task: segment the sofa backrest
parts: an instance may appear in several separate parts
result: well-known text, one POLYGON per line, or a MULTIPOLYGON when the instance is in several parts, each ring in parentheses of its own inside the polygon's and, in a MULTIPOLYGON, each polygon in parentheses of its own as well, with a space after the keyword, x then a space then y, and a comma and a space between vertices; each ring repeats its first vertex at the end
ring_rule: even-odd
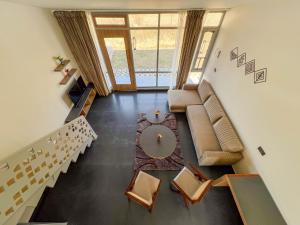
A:
POLYGON ((206 100, 213 94, 214 94, 213 88, 211 86, 209 82, 204 79, 203 79, 199 85, 198 86, 198 92, 201 99, 204 104, 206 100))
POLYGON ((199 86, 198 91, 200 96, 209 118, 221 147, 223 151, 232 152, 238 152, 243 151, 244 148, 236 132, 225 111, 222 105, 219 100, 215 94, 213 89, 209 82, 204 79, 199 86))
POLYGON ((221 147, 223 151, 232 152, 239 152, 243 151, 243 146, 231 123, 228 118, 229 117, 223 116, 214 124, 213 125, 216 135, 219 141, 221 147))
POLYGON ((224 110, 217 97, 213 94, 205 101, 204 106, 211 122, 213 124, 219 119, 224 116, 226 115, 224 110))

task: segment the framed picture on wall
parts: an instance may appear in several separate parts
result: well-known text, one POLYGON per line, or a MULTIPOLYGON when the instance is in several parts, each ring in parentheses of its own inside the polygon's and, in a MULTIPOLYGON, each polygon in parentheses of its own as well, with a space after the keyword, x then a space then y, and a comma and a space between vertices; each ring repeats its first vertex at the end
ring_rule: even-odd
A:
POLYGON ((265 68, 255 71, 254 78, 254 82, 255 84, 258 83, 266 82, 267 76, 267 68, 265 68))
POLYGON ((239 67, 246 64, 246 53, 241 54, 239 57, 238 55, 237 62, 237 67, 239 67))
POLYGON ((230 59, 231 61, 238 58, 238 47, 234 48, 230 53, 230 59))
POLYGON ((245 75, 247 75, 255 72, 255 60, 252 60, 248 62, 245 64, 245 75))

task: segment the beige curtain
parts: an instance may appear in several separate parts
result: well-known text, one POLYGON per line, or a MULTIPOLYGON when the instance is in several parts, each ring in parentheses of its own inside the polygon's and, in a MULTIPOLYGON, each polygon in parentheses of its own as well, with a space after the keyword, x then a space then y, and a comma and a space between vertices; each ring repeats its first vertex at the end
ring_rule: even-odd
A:
POLYGON ((178 73, 176 81, 176 87, 177 89, 182 88, 183 84, 185 84, 187 80, 190 68, 197 43, 202 26, 202 22, 205 11, 203 10, 193 10, 187 12, 187 15, 183 39, 181 50, 181 55, 180 57, 178 73))
POLYGON ((98 56, 89 28, 85 12, 81 11, 55 11, 54 14, 62 30, 66 40, 82 73, 84 74, 88 81, 93 83, 98 94, 102 96, 106 96, 109 94, 109 90, 105 81, 98 56))

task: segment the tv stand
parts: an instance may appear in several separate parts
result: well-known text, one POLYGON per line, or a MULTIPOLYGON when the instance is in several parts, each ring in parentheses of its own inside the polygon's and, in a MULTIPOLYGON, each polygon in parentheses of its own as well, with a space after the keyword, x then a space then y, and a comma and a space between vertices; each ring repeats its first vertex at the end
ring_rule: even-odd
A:
POLYGON ((94 89, 92 84, 89 84, 85 90, 76 106, 73 107, 67 117, 65 121, 65 123, 67 123, 73 120, 82 115, 86 117, 88 113, 96 95, 96 91, 94 89))

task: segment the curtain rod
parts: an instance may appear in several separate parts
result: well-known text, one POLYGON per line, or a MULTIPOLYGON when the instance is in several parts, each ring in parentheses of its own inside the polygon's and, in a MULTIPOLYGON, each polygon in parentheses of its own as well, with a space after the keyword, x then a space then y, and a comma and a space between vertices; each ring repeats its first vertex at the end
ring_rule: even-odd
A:
POLYGON ((185 8, 181 9, 56 9, 52 10, 52 12, 59 11, 81 11, 100 12, 128 12, 126 13, 131 12, 169 12, 193 10, 197 10, 214 11, 227 11, 231 8, 185 8))

